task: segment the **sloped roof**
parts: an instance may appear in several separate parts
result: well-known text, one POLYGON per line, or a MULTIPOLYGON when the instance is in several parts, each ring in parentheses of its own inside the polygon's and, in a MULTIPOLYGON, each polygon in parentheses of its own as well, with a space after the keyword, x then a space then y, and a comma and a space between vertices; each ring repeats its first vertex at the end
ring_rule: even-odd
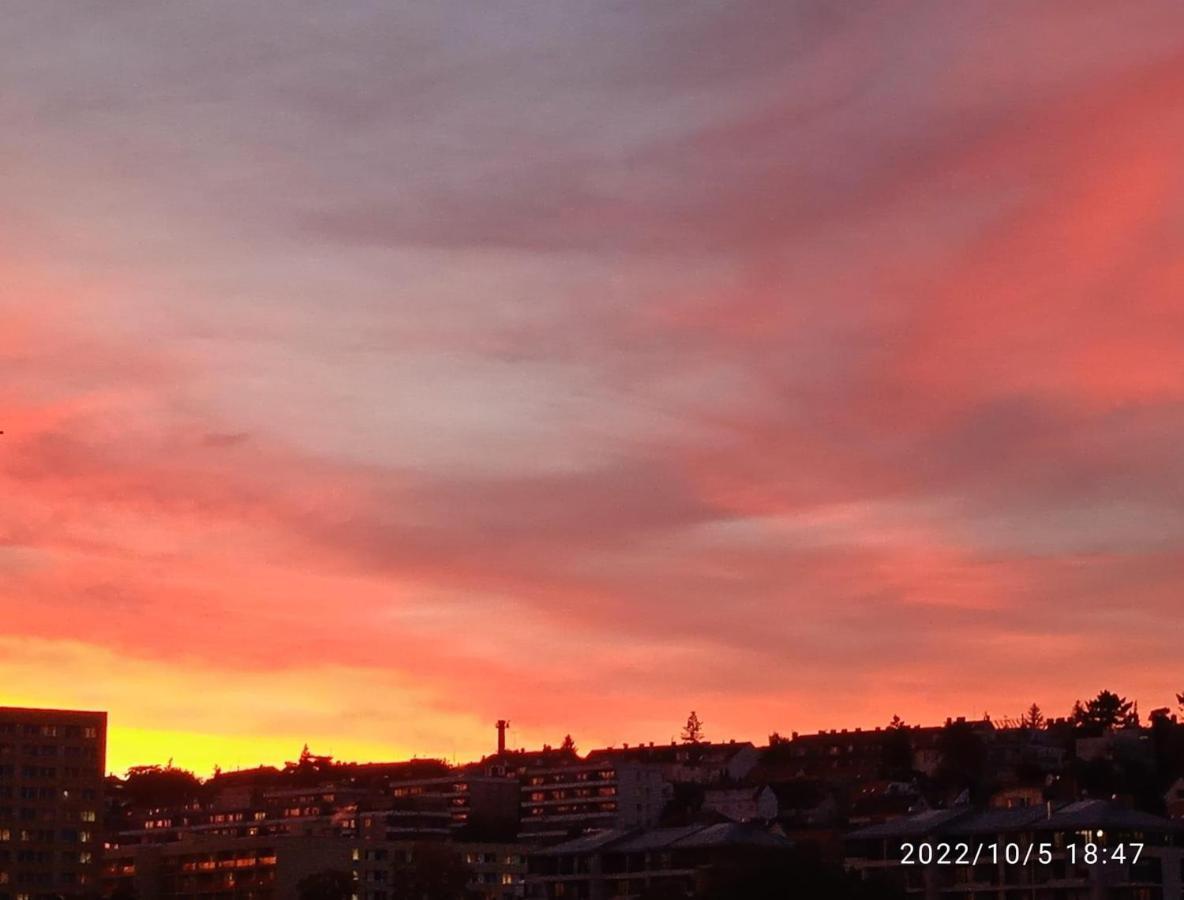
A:
POLYGON ((598 851, 620 853, 629 853, 665 849, 692 849, 729 846, 743 846, 776 849, 787 849, 792 845, 787 839, 758 827, 734 822, 723 822, 714 824, 658 828, 626 832, 617 830, 609 830, 592 833, 540 851, 538 855, 577 855, 598 851))
POLYGON ((1052 831, 1099 830, 1184 832, 1184 825, 1161 817, 1135 810, 1104 800, 1085 800, 1054 807, 1034 806, 1011 809, 974 810, 967 808, 933 810, 857 830, 848 835, 851 840, 930 836, 935 834, 956 835, 996 834, 1017 831, 1052 831))
POLYGON ((1073 830, 1096 829, 1146 831, 1177 831, 1184 830, 1179 823, 1154 815, 1125 807, 1107 800, 1085 800, 1065 805, 1055 810, 1053 816, 1040 822, 1038 826, 1041 830, 1073 830))
POLYGON ((588 833, 554 846, 536 851, 536 855, 543 856, 577 855, 594 851, 627 837, 632 832, 616 829, 609 829, 588 833))
POLYGON ((858 839, 872 839, 906 837, 922 837, 935 833, 944 826, 972 814, 971 810, 964 808, 930 810, 860 829, 849 834, 849 838, 858 839))

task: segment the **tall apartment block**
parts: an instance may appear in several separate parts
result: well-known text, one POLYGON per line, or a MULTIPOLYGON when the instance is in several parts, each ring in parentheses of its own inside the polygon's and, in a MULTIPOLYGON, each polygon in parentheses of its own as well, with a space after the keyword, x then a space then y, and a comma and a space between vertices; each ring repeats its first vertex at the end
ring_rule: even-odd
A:
POLYGON ((672 792, 657 766, 625 762, 600 762, 548 768, 527 769, 521 781, 521 819, 519 841, 532 844, 554 844, 593 830, 650 827, 656 824, 672 792))
POLYGON ((101 712, 0 707, 0 900, 39 900, 90 895, 97 889, 102 842, 100 833, 106 749, 107 713, 101 712))
POLYGON ((411 780, 396 783, 389 788, 389 796, 380 809, 361 814, 363 833, 368 837, 392 840, 438 837, 469 841, 497 841, 512 840, 518 830, 520 785, 517 779, 463 772, 449 777, 411 780))

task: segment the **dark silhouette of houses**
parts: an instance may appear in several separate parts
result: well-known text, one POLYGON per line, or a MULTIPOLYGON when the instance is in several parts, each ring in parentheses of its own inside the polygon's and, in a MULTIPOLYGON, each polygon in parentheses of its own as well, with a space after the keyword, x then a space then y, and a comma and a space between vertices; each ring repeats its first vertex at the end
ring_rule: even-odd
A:
POLYGON ((663 888, 691 897, 714 867, 759 867, 790 850, 792 844, 784 838, 754 824, 722 823, 626 831, 612 830, 594 833, 532 854, 529 860, 528 896, 535 898, 584 898, 588 900, 615 900, 634 897, 663 888))
POLYGON ((1181 824, 1108 801, 1089 800, 1063 804, 1004 809, 954 808, 929 811, 856 830, 847 836, 845 864, 864 879, 897 886, 913 898, 957 900, 1007 900, 1014 896, 1036 896, 1044 900, 1117 897, 1179 897, 1184 890, 1181 878, 1184 850, 1180 845, 1181 824), (996 856, 989 851, 961 865, 956 860, 942 864, 912 854, 913 864, 906 847, 925 843, 969 846, 972 855, 978 847, 999 848, 996 856), (1107 848, 1143 846, 1137 858, 1130 849, 1118 860, 1086 864, 1083 850, 1088 843, 1107 848), (1025 847, 1047 847, 1049 858, 1042 862, 1037 849, 1030 858, 1025 847), (1004 847, 1019 846, 1018 855, 1009 859, 1004 847))

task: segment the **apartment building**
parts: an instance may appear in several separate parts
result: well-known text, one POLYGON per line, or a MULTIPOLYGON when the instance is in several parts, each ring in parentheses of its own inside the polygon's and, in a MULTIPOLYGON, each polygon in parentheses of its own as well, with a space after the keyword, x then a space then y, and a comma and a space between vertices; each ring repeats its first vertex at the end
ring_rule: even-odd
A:
POLYGON ((0 900, 39 900, 43 898, 84 896, 94 891, 98 878, 102 843, 100 834, 106 747, 107 716, 106 712, 0 707, 0 900))
POLYGON ((245 837, 210 834, 187 834, 180 840, 169 843, 129 845, 110 849, 105 855, 102 874, 103 897, 130 897, 166 900, 290 900, 298 895, 297 887, 301 880, 312 874, 328 871, 349 872, 353 863, 354 839, 323 835, 280 835, 245 837))
POLYGON ((368 796, 366 791, 330 786, 265 791, 254 804, 242 807, 194 805, 130 810, 127 826, 110 836, 110 843, 120 846, 153 843, 170 843, 195 835, 250 838, 271 836, 319 834, 351 838, 357 833, 358 807, 368 796))
POLYGON ((690 743, 648 744, 591 750, 587 755, 588 763, 628 762, 657 766, 665 781, 672 783, 693 783, 705 785, 724 785, 739 783, 752 772, 760 760, 760 751, 750 742, 729 741, 716 743, 706 742, 690 743))
POLYGON ((418 866, 429 869, 453 865, 464 870, 467 880, 466 893, 475 900, 517 900, 525 896, 525 882, 527 870, 527 847, 511 843, 465 842, 432 844, 420 841, 399 841, 367 840, 360 843, 355 857, 354 868, 359 900, 394 900, 401 895, 398 888, 400 869, 418 866), (430 854, 429 859, 419 858, 425 854, 430 854))
POLYGON ((518 831, 520 785, 517 778, 485 775, 474 772, 459 772, 443 777, 403 781, 390 786, 380 809, 362 814, 363 831, 367 837, 391 840, 418 839, 433 836, 470 840, 512 840, 518 831))
POLYGON ((608 829, 631 829, 656 825, 673 791, 658 766, 623 761, 595 761, 551 768, 528 769, 521 775, 521 819, 519 841, 534 844, 557 843, 590 831, 608 829))
POLYGON ((777 751, 776 771, 768 774, 781 779, 793 777, 816 778, 845 783, 853 783, 881 778, 891 742, 904 739, 911 768, 931 775, 936 771, 941 759, 940 745, 944 729, 952 725, 962 726, 991 746, 995 741, 996 729, 989 720, 950 719, 942 726, 906 726, 901 732, 883 728, 865 730, 860 728, 823 731, 810 734, 793 733, 791 739, 777 751))

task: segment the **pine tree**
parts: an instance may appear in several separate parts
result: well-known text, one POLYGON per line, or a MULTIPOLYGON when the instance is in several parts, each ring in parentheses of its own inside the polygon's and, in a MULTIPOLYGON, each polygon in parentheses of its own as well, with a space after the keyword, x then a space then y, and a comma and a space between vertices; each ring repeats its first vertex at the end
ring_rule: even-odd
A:
POLYGON ((1120 728, 1137 727, 1139 723, 1139 715, 1136 703, 1107 690, 1103 690, 1093 699, 1084 704, 1079 701, 1074 705, 1073 718, 1076 724, 1082 726, 1102 728, 1120 728))
POLYGON ((1021 718, 1021 727, 1033 730, 1039 730, 1045 727, 1046 720, 1040 707, 1034 702, 1021 718))
POLYGON ((703 725, 696 712, 692 710, 682 731, 681 737, 684 743, 697 744, 702 742, 706 739, 703 730, 703 725))

